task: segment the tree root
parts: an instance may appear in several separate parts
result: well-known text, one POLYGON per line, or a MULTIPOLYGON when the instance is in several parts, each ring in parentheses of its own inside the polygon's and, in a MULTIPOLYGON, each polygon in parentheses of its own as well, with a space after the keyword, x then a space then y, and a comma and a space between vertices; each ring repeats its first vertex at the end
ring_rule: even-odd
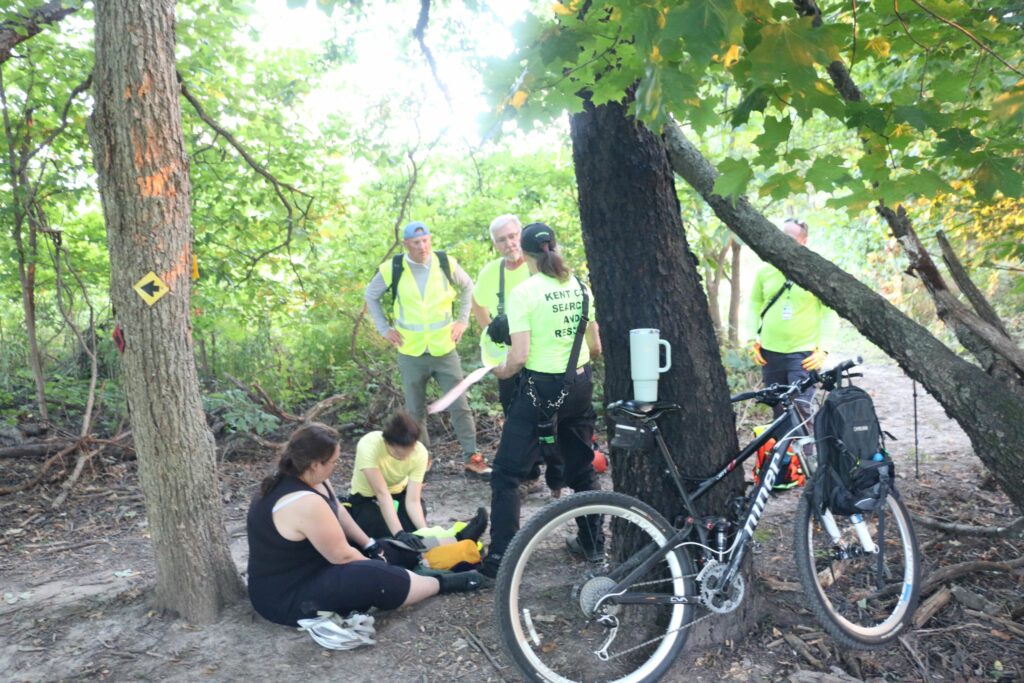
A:
POLYGON ((923 515, 915 514, 913 518, 914 522, 924 527, 952 535, 1012 538, 1024 534, 1024 516, 1017 518, 1007 525, 999 527, 968 525, 945 522, 923 515))

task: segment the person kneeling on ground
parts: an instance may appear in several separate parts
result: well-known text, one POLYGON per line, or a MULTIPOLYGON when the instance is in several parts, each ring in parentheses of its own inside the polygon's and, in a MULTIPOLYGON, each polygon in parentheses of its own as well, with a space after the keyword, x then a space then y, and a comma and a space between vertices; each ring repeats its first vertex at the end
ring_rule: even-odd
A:
POLYGON ((282 451, 275 473, 265 478, 250 507, 247 519, 248 557, 248 593, 253 607, 262 617, 279 624, 296 626, 299 619, 315 617, 320 610, 344 615, 376 608, 387 609, 417 603, 433 595, 479 589, 483 578, 476 572, 452 573, 438 578, 422 576, 386 563, 381 559, 368 559, 363 552, 378 558, 383 556, 380 545, 359 528, 345 509, 340 507, 328 480, 340 457, 338 432, 315 422, 296 429, 282 451), (365 551, 355 549, 349 539, 365 551))
POLYGON ((363 436, 358 443, 347 505, 351 516, 363 531, 375 538, 392 537, 417 550, 425 550, 435 546, 467 539, 477 541, 485 532, 488 522, 487 510, 479 508, 475 517, 453 537, 433 537, 423 538, 410 532, 428 528, 422 497, 423 482, 428 460, 428 450, 420 441, 421 425, 406 411, 397 411, 388 421, 383 430, 370 432, 363 436))

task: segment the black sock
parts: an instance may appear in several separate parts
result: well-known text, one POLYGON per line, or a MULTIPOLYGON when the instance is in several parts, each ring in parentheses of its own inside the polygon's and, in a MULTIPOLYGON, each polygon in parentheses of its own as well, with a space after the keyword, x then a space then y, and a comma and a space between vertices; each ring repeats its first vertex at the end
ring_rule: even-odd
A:
POLYGON ((479 507, 475 516, 467 525, 464 529, 455 534, 455 538, 459 541, 467 539, 477 541, 483 535, 487 528, 488 524, 488 517, 487 512, 483 507, 479 507))

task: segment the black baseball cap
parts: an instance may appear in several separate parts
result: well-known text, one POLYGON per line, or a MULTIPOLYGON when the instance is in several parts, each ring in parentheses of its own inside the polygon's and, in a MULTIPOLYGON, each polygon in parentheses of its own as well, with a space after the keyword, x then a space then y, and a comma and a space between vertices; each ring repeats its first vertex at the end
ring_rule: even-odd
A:
POLYGON ((555 240, 555 234, 553 229, 544 223, 532 223, 524 227, 521 235, 520 244, 523 251, 534 254, 542 253, 544 250, 542 245, 546 243, 550 246, 555 240))

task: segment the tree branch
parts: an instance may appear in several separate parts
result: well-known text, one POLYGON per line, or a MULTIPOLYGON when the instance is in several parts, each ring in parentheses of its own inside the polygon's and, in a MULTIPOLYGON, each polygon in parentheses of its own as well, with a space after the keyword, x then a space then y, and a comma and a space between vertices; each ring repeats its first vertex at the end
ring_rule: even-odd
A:
POLYGON ((986 45, 976 36, 970 31, 957 23, 942 16, 927 7, 917 0, 910 0, 923 11, 941 22, 959 31, 965 35, 985 52, 994 57, 994 58, 1019 76, 1024 76, 1024 72, 1015 67, 1010 64, 992 49, 986 45))
POLYGON ((966 306, 950 292, 937 267, 915 233, 904 208, 900 205, 896 212, 881 204, 875 209, 887 222, 908 256, 911 268, 920 277, 934 300, 939 317, 956 329, 956 324, 962 324, 993 352, 1010 363, 1018 373, 1024 376, 1024 351, 998 329, 966 306))
POLYGON ((950 244, 944 232, 940 229, 936 234, 943 256, 943 260, 958 287, 981 317, 995 327, 1005 336, 1010 336, 1003 322, 991 305, 971 279, 950 244))
POLYGON ((914 521, 924 527, 954 535, 978 537, 991 537, 1010 538, 1020 535, 1024 532, 1024 517, 1019 517, 1005 526, 996 527, 988 526, 969 525, 945 522, 923 515, 914 515, 914 521))
POLYGON ((450 109, 454 108, 453 102, 449 91, 439 75, 436 62, 430 49, 425 40, 425 31, 429 22, 429 16, 431 0, 421 0, 421 5, 418 20, 412 34, 417 40, 424 55, 436 83, 442 92, 448 104, 450 109))
POLYGON ((21 21, 0 23, 0 64, 6 62, 10 57, 14 47, 38 34, 49 24, 54 24, 71 14, 78 11, 78 7, 63 7, 60 0, 51 0, 45 4, 33 10, 26 16, 21 17, 21 21))
POLYGON ((44 149, 61 133, 67 128, 69 111, 72 104, 76 97, 90 88, 92 83, 92 75, 90 73, 85 80, 73 89, 69 95, 61 114, 59 126, 52 131, 30 152, 22 158, 21 164, 26 165, 37 154, 44 149))
MULTIPOLYGON (((218 124, 205 110, 198 100, 189 89, 179 72, 177 76, 182 94, 195 110, 198 116, 218 134, 224 138, 241 156, 250 167, 270 184, 279 201, 285 209, 287 230, 284 241, 260 252, 254 257, 249 257, 251 262, 247 278, 251 276, 255 267, 263 258, 283 247, 290 253, 290 247, 295 224, 295 216, 296 208, 287 197, 284 190, 310 199, 305 208, 298 208, 301 219, 307 219, 312 200, 311 196, 294 186, 279 180, 253 158, 241 143, 227 130, 218 124)), ((302 278, 289 258, 290 266, 302 286, 302 278)))

